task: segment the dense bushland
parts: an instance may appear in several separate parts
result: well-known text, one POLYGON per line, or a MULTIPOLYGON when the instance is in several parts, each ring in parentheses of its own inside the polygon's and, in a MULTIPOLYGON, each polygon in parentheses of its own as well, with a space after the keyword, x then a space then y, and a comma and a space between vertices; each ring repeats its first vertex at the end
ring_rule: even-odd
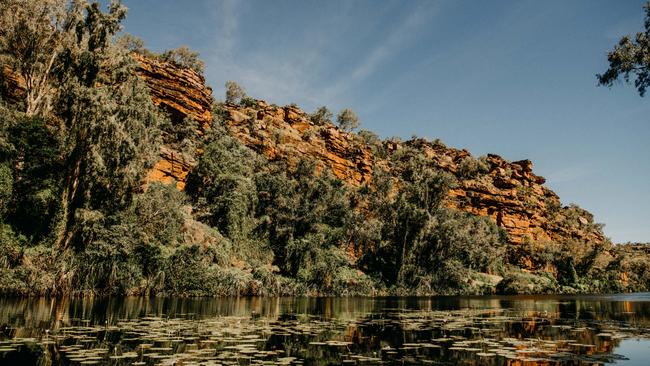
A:
MULTIPOLYGON (((624 258, 604 268, 597 263, 606 252, 601 246, 564 243, 510 247, 505 232, 488 219, 448 209, 443 201, 458 179, 438 169, 416 146, 405 145, 389 154, 383 141, 367 130, 352 135, 356 143, 365 145, 377 156, 387 159, 388 166, 376 168, 372 184, 354 188, 310 161, 270 162, 235 139, 225 125, 221 105, 215 105, 211 127, 197 135, 198 123, 190 119, 175 125, 151 103, 147 88, 134 72, 135 64, 129 53, 138 52, 201 71, 203 67, 196 54, 184 48, 153 55, 134 37, 115 38, 127 9, 114 2, 106 12, 85 1, 5 1, 0 3, 0 45, 2 70, 10 70, 25 80, 25 92, 17 95, 4 89, 0 103, 0 293, 21 295, 96 294, 168 294, 190 296, 307 294, 312 295, 489 293, 498 289, 505 293, 640 290, 649 287, 647 262, 624 258), (200 153, 183 192, 171 185, 143 184, 143 175, 155 162, 162 141, 185 154, 200 153), (617 277, 622 270, 629 274, 627 288, 617 277), (551 275, 546 269, 553 267, 559 272, 551 275)), ((485 161, 468 158, 461 165, 460 177, 470 180, 488 172, 485 161)), ((247 105, 254 101, 234 82, 227 83, 226 102, 247 105)), ((360 126, 357 115, 345 108, 335 119, 340 128, 352 131, 360 126)), ((334 115, 323 106, 310 116, 315 125, 333 124, 334 115)), ((557 217, 557 227, 570 223, 565 212, 557 217)), ((586 215, 575 208, 575 215, 586 215)))

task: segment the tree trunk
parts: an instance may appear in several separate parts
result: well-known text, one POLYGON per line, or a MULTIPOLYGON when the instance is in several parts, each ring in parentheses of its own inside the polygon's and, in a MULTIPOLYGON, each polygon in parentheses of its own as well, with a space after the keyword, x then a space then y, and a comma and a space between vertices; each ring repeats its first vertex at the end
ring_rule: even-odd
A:
POLYGON ((55 247, 64 248, 68 247, 72 237, 74 222, 74 214, 76 208, 74 204, 77 194, 81 170, 81 159, 76 158, 73 168, 66 178, 66 182, 61 199, 62 207, 63 225, 59 227, 59 231, 56 236, 55 247))

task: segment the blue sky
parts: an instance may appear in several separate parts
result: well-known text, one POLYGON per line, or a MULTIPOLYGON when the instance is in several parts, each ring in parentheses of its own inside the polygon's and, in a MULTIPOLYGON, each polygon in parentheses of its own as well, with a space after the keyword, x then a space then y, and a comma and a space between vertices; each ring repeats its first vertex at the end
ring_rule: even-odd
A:
POLYGON ((650 96, 641 99, 632 86, 621 84, 610 89, 596 86, 595 74, 606 70, 606 53, 622 35, 640 31, 643 23, 642 0, 506 1, 220 1, 124 0, 130 9, 124 30, 142 38, 150 50, 159 51, 186 45, 199 52, 206 65, 206 77, 217 98, 223 98, 225 81, 234 80, 243 85, 251 96, 279 104, 297 103, 308 112, 323 104, 335 111, 349 106, 359 114, 363 127, 384 136, 441 138, 448 146, 466 148, 476 156, 494 152, 509 160, 532 159, 536 173, 546 177, 548 186, 559 194, 564 204, 576 203, 594 213, 596 221, 605 223, 605 233, 616 242, 650 240, 650 96))

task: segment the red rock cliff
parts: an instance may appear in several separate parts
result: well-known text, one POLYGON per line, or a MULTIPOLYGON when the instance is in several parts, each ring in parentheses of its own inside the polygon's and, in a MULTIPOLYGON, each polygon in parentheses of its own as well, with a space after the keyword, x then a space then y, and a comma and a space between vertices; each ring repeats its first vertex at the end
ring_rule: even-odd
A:
MULTIPOLYGON (((463 177, 460 173, 463 160, 472 158, 469 152, 418 139, 402 143, 387 143, 389 152, 406 145, 421 149, 439 168, 457 176, 457 186, 449 192, 448 206, 477 215, 489 217, 506 230, 512 242, 518 244, 527 241, 558 241, 569 240, 603 242, 605 238, 589 213, 583 210, 560 207, 559 196, 544 186, 545 179, 533 173, 530 160, 509 162, 497 155, 489 155, 483 160, 487 170, 472 178, 463 177)), ((355 186, 371 181, 374 166, 389 168, 387 161, 374 156, 369 148, 355 135, 344 132, 332 125, 315 126, 304 112, 295 106, 280 107, 261 101, 246 107, 230 104, 223 105, 227 116, 226 123, 232 133, 246 145, 271 160, 285 160, 292 164, 303 158, 315 161, 322 169, 329 169, 339 178, 355 186)), ((180 68, 172 64, 135 56, 140 65, 138 72, 150 88, 154 103, 170 113, 174 123, 181 123, 185 117, 194 118, 204 130, 211 122, 212 93, 201 76, 190 70, 180 68)), ((183 189, 186 176, 194 163, 193 157, 187 157, 164 146, 161 150, 161 159, 147 175, 148 181, 176 182, 179 189, 183 189)))
MULTIPOLYGON (((512 243, 519 244, 529 240, 539 242, 552 241, 605 242, 605 238, 589 212, 575 207, 560 207, 559 197, 545 186, 545 179, 533 173, 530 160, 509 162, 497 155, 488 155, 482 162, 484 171, 469 178, 462 173, 464 161, 473 159, 468 151, 449 148, 439 143, 416 139, 404 143, 384 142, 388 154, 406 145, 420 149, 439 168, 455 176, 458 184, 449 193, 447 206, 477 215, 489 217, 508 232, 512 243)), ((388 161, 373 155, 370 148, 356 135, 344 132, 332 125, 315 126, 303 111, 294 106, 280 107, 261 101, 245 107, 230 104, 222 105, 226 115, 226 124, 234 135, 246 145, 271 160, 286 160, 290 165, 301 159, 313 160, 323 169, 330 169, 338 178, 356 186, 370 181, 375 167, 391 170, 388 161)), ((212 122, 212 90, 206 86, 204 78, 195 72, 169 63, 133 54, 139 65, 136 71, 150 89, 152 101, 170 116, 172 124, 182 123, 188 117, 198 122, 197 139, 212 122)), ((168 184, 174 183, 178 189, 183 189, 187 175, 196 162, 194 154, 183 154, 168 144, 161 147, 159 160, 146 176, 146 182, 158 181, 168 184)), ((8 69, 2 69, 4 94, 9 100, 20 99, 21 91, 20 82, 8 69)))
MULTIPOLYGON (((213 101, 212 90, 206 86, 204 78, 192 70, 178 67, 170 63, 144 57, 138 54, 132 54, 140 66, 135 70, 146 83, 149 88, 153 103, 159 107, 169 115, 172 124, 182 123, 187 116, 197 121, 201 130, 209 127, 212 120, 211 112, 213 101)), ((183 189, 187 175, 195 162, 194 158, 178 151, 168 146, 162 146, 160 153, 161 158, 146 175, 146 182, 158 181, 167 184, 174 182, 179 189, 183 189)))

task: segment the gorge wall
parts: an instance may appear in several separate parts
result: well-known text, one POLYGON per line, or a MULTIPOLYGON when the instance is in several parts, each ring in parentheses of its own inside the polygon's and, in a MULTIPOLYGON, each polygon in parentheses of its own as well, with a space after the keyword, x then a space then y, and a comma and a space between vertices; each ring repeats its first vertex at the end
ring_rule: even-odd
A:
MULTIPOLYGON (((454 176, 456 185, 449 193, 446 206, 477 215, 489 217, 499 226, 506 230, 512 244, 528 242, 590 242, 598 244, 607 242, 600 227, 593 223, 593 216, 587 211, 574 207, 561 207, 559 196, 543 185, 546 179, 533 173, 533 163, 528 160, 510 162, 492 153, 482 160, 484 171, 478 176, 467 177, 461 171, 466 160, 475 160, 467 150, 451 148, 437 142, 415 139, 406 142, 382 141, 384 151, 389 155, 406 146, 420 149, 434 165, 454 176)), ((335 176, 354 186, 371 183, 374 169, 391 170, 388 159, 379 156, 356 134, 343 131, 331 124, 315 125, 304 111, 293 105, 282 107, 258 100, 244 106, 232 104, 221 104, 225 124, 242 143, 271 160, 284 160, 291 166, 303 158, 316 162, 321 169, 330 169, 335 176)), ((137 63, 136 72, 148 86, 153 103, 168 114, 173 125, 187 123, 186 117, 196 121, 195 139, 200 139, 213 121, 212 111, 214 100, 211 89, 206 85, 203 76, 190 69, 156 59, 132 54, 137 63)), ((175 148, 168 136, 160 150, 160 158, 147 173, 145 181, 176 185, 179 190, 184 189, 186 179, 200 152, 188 153, 175 148)), ((20 80, 8 69, 3 69, 4 78, 3 93, 9 100, 19 100, 22 92, 20 80)))
MULTIPOLYGON (((509 162, 497 155, 489 155, 481 161, 485 169, 479 176, 467 177, 460 172, 468 159, 473 159, 468 151, 451 148, 439 143, 416 139, 404 142, 383 141, 383 148, 389 154, 407 146, 419 149, 438 167, 456 177, 456 186, 449 193, 447 206, 489 218, 507 231, 513 245, 526 242, 571 241, 602 243, 606 241, 599 226, 593 223, 593 215, 576 207, 561 207, 559 197, 544 185, 545 179, 533 173, 532 164, 529 160, 509 162)), ((340 179, 354 186, 370 183, 375 167, 391 171, 388 160, 377 155, 355 134, 345 132, 330 124, 315 126, 305 112, 295 106, 278 106, 255 100, 245 106, 230 104, 221 105, 225 124, 242 143, 272 160, 285 160, 291 165, 302 159, 314 160, 321 169, 329 169, 340 179)), ((201 137, 212 121, 212 90, 206 86, 203 77, 193 71, 173 64, 134 55, 139 64, 137 71, 150 89, 153 102, 170 115, 173 124, 183 123, 187 116, 198 122, 197 139, 201 137)), ((173 148, 172 143, 161 147, 160 159, 147 174, 147 182, 159 181, 168 184, 174 183, 178 189, 183 189, 188 172, 196 162, 195 154, 185 154, 173 148)))

